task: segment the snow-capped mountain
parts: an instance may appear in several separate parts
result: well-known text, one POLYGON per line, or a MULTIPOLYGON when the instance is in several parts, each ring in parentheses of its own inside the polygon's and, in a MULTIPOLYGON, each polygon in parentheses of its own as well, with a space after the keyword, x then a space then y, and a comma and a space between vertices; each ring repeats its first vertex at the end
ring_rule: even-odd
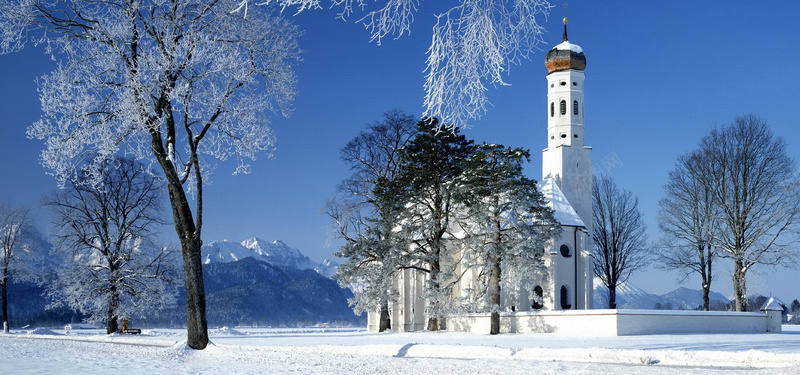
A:
POLYGON ((322 275, 330 278, 337 271, 340 264, 336 262, 329 259, 326 259, 318 265, 313 269, 322 275))
POLYGON ((283 265, 297 268, 301 270, 306 269, 313 269, 319 264, 312 261, 297 249, 290 247, 280 240, 269 242, 263 240, 255 237, 242 241, 242 245, 261 257, 268 263, 276 265, 283 265))
POLYGON ((294 267, 301 270, 306 269, 315 269, 319 264, 310 260, 297 249, 290 247, 280 240, 269 242, 259 238, 254 237, 245 240, 240 243, 232 242, 227 240, 219 241, 215 241, 203 246, 202 255, 204 264, 234 262, 250 256, 274 265, 294 267))
MULTIPOLYGON (((624 283, 617 286, 616 293, 616 297, 617 307, 623 309, 654 309, 658 308, 667 309, 682 309, 689 310, 694 309, 703 304, 702 297, 702 291, 690 289, 682 287, 662 295, 657 295, 648 293, 634 285, 630 283, 624 283)), ((597 276, 594 280, 594 290, 593 299, 595 308, 606 308, 608 300, 608 291, 597 276)), ((727 304, 729 301, 724 295, 711 291, 709 299, 719 305, 727 304)))

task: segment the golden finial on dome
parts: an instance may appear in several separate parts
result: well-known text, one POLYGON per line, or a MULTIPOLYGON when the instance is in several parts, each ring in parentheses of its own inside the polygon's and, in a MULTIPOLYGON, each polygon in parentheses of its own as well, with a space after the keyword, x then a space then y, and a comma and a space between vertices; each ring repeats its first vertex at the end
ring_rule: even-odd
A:
POLYGON ((567 12, 568 5, 566 2, 563 3, 564 15, 563 21, 564 25, 564 33, 562 38, 562 42, 567 41, 567 21, 568 23, 567 12))

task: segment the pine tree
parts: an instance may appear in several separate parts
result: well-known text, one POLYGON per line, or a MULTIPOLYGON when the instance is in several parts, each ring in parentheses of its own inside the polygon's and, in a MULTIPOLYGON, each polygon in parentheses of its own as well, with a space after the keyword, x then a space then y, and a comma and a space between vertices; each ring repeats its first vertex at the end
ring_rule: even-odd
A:
POLYGON ((543 258, 545 244, 560 229, 535 182, 522 174, 522 163, 529 160, 529 151, 519 148, 513 149, 498 145, 483 144, 477 147, 476 151, 467 161, 458 192, 464 215, 459 218, 460 226, 467 233, 464 242, 464 260, 467 266, 478 271, 473 294, 485 310, 487 306, 491 313, 490 335, 499 333, 499 317, 501 284, 509 295, 516 295, 521 284, 532 288, 531 283, 524 283, 525 279, 545 272, 543 258))
POLYGON ((417 135, 403 151, 403 157, 399 173, 391 185, 390 193, 400 198, 401 208, 399 212, 399 233, 404 241, 405 252, 402 254, 401 267, 414 269, 427 274, 425 297, 428 302, 426 309, 428 320, 427 329, 433 331, 440 330, 440 319, 451 305, 450 289, 458 280, 451 267, 444 268, 447 255, 447 241, 453 238, 451 228, 457 208, 455 195, 465 162, 474 150, 473 141, 468 140, 455 129, 440 126, 436 119, 427 119, 419 122, 417 135))

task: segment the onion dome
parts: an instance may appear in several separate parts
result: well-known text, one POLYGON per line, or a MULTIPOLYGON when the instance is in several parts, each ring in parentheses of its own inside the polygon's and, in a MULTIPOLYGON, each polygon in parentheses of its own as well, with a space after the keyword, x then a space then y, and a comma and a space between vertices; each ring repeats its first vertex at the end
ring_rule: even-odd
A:
POLYGON ((568 41, 567 34, 567 18, 563 18, 564 26, 564 33, 562 38, 562 42, 551 49, 547 54, 545 58, 545 65, 549 73, 571 69, 580 70, 584 70, 586 65, 586 59, 581 47, 568 41))

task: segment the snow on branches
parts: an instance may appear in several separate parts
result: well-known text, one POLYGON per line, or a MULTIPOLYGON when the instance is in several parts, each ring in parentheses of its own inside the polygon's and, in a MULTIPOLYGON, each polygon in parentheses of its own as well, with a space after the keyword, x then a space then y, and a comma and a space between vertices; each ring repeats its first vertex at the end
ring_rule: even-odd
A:
MULTIPOLYGON (((544 28, 540 24, 536 17, 548 17, 552 5, 546 0, 459 0, 450 8, 436 15, 431 44, 427 52, 426 78, 424 83, 425 95, 423 105, 425 118, 438 118, 441 123, 456 127, 467 127, 470 121, 478 119, 485 114, 490 103, 487 96, 488 86, 499 86, 508 85, 504 78, 509 66, 529 57, 539 43, 543 41, 544 28)), ((397 38, 411 33, 411 26, 420 7, 421 0, 331 0, 330 7, 341 9, 336 15, 345 21, 358 11, 366 13, 356 21, 362 23, 373 41, 380 45, 385 38, 391 36, 397 38), (374 10, 370 3, 379 3, 374 10)), ((288 7, 296 8, 297 12, 320 7, 319 0, 266 0, 263 4, 274 4, 284 9, 288 7)), ((249 0, 242 0, 235 11, 247 13, 249 0)))

